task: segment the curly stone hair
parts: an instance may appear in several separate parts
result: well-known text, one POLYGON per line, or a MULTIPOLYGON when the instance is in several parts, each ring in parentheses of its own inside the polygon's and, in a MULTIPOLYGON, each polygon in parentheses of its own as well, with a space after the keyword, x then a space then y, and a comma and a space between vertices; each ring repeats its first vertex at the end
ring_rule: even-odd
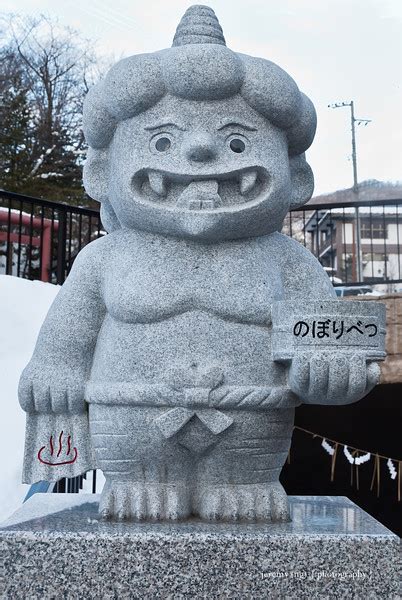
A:
POLYGON ((89 146, 95 149, 107 148, 112 139, 118 122, 132 117, 152 107, 166 94, 193 100, 217 100, 240 94, 249 105, 273 124, 286 132, 290 157, 300 155, 312 144, 316 127, 316 114, 312 102, 300 91, 292 78, 282 69, 270 61, 233 52, 226 47, 221 27, 212 9, 202 6, 192 6, 186 12, 177 29, 172 48, 149 54, 138 55, 123 59, 113 66, 104 79, 90 90, 84 102, 84 133, 89 146))

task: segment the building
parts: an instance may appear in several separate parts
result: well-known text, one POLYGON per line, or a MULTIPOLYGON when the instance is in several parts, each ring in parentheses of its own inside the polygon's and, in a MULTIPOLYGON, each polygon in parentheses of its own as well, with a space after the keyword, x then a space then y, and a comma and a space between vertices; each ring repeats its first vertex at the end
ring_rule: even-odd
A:
POLYGON ((303 226, 307 238, 307 245, 328 271, 343 282, 383 283, 388 280, 402 281, 402 185, 383 184, 369 181, 360 185, 358 195, 351 190, 343 190, 330 194, 313 198, 306 207, 318 207, 313 212, 309 213, 303 226))

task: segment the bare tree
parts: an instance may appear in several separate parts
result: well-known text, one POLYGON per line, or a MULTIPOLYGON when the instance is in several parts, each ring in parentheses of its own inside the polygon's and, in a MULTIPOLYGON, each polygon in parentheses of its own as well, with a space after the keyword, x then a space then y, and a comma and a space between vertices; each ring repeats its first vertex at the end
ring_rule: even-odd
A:
POLYGON ((67 27, 61 27, 45 15, 35 18, 11 20, 12 41, 19 57, 26 68, 25 73, 35 106, 38 120, 42 129, 41 137, 49 149, 54 144, 53 134, 67 129, 76 141, 79 127, 83 98, 88 88, 88 80, 91 76, 90 71, 95 62, 94 53, 90 43, 83 39, 73 30, 67 27))
POLYGON ((22 85, 27 91, 35 133, 33 144, 33 159, 31 173, 31 194, 39 187, 43 189, 50 185, 52 196, 71 200, 70 188, 75 191, 72 195, 85 197, 82 189, 80 168, 85 152, 85 145, 81 125, 82 105, 85 94, 97 77, 95 54, 91 44, 70 28, 61 26, 47 16, 21 18, 15 15, 6 15, 0 22, 0 44, 2 35, 3 41, 0 50, 0 94, 3 87, 11 86, 12 75, 17 69, 21 73, 22 85))

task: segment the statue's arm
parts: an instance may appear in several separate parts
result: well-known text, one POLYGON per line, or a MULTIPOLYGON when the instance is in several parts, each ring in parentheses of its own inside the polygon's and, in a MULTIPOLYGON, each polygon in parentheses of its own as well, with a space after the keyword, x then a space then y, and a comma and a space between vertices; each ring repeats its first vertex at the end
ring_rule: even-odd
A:
POLYGON ((277 240, 281 242, 277 251, 280 258, 282 270, 283 292, 283 300, 313 300, 324 299, 331 300, 336 299, 336 294, 329 277, 315 256, 301 244, 286 236, 282 236, 277 240))
MULTIPOLYGON (((293 392, 306 403, 315 404, 338 405, 353 403, 361 399, 378 383, 380 371, 378 363, 368 360, 364 351, 352 348, 326 349, 318 348, 310 351, 298 351, 293 358, 289 366, 289 384, 293 392)), ((285 286, 284 293, 284 300, 300 300, 301 304, 313 300, 333 300, 337 298, 330 279, 316 258, 302 246, 293 240, 289 240, 288 252, 281 254, 288 259, 284 277, 285 286)))
POLYGON ((21 406, 27 412, 56 413, 79 413, 85 409, 84 393, 85 385, 92 363, 94 349, 105 312, 101 289, 101 279, 99 253, 99 240, 88 245, 78 255, 67 279, 55 299, 40 330, 33 356, 21 375, 18 393, 21 406))

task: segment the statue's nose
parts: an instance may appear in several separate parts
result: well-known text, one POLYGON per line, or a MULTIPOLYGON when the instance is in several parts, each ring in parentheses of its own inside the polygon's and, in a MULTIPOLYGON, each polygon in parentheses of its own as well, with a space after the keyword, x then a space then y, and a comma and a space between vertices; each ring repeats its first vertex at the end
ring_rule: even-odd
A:
POLYGON ((192 161, 199 162, 206 162, 214 160, 217 153, 217 149, 215 141, 213 137, 207 133, 200 132, 190 137, 185 145, 184 151, 187 158, 192 161))

